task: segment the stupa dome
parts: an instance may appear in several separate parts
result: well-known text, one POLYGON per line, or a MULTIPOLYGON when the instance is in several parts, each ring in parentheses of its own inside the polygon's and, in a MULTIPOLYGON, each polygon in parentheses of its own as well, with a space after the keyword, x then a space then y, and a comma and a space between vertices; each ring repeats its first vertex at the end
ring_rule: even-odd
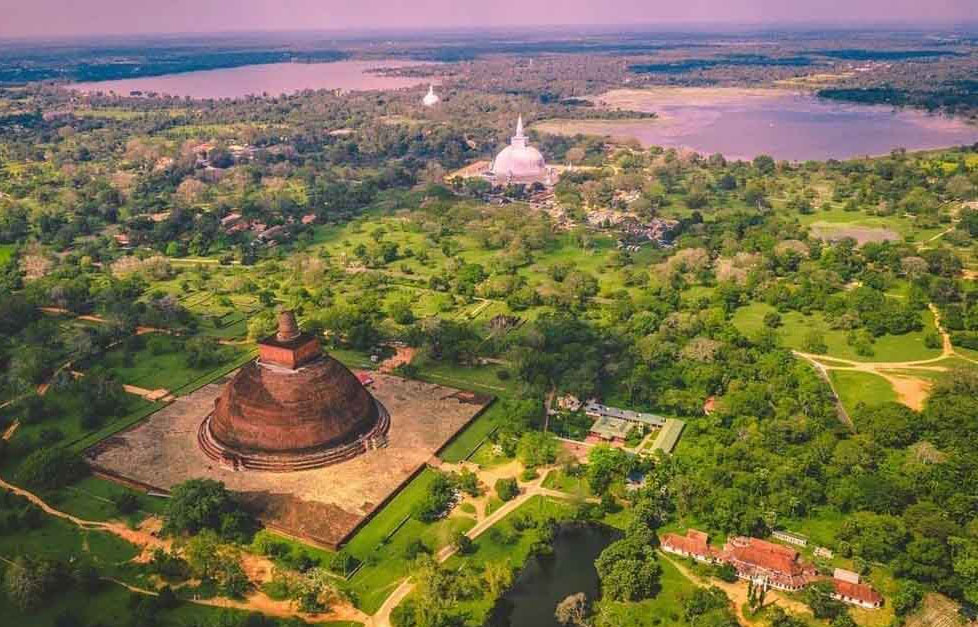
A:
POLYGON ((300 331, 292 311, 280 315, 278 333, 259 342, 259 358, 243 366, 226 386, 217 400, 213 411, 202 424, 198 437, 201 447, 211 457, 236 468, 279 471, 313 468, 346 460, 371 448, 385 445, 389 418, 383 408, 344 365, 322 352, 315 337, 300 331))
POLYGON ((519 183, 548 182, 551 177, 543 156, 540 151, 530 145, 523 131, 522 117, 520 116, 517 125, 516 133, 511 139, 510 145, 503 149, 494 159, 490 168, 489 174, 498 183, 514 182, 519 183))
POLYGON ((440 98, 434 91, 433 85, 431 83, 429 86, 429 90, 422 100, 423 105, 428 107, 432 107, 440 102, 440 98))

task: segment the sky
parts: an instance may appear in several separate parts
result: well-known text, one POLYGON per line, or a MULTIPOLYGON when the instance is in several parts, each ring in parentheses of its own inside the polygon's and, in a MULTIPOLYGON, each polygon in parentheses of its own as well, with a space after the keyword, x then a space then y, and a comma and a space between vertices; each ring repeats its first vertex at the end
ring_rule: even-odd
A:
POLYGON ((403 29, 566 24, 677 26, 739 24, 803 24, 851 26, 899 22, 914 24, 978 22, 978 0, 0 0, 0 37, 80 36, 102 34, 192 33, 234 31, 403 29))

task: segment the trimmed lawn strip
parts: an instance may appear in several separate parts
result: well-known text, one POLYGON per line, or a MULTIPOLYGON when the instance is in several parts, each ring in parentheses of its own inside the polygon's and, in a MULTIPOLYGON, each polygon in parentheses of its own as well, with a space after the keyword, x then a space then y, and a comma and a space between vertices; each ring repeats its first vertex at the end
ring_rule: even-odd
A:
POLYGON ((493 401, 485 410, 448 444, 436 454, 444 461, 451 463, 458 463, 471 456, 486 440, 489 436, 499 425, 503 417, 503 405, 497 401, 493 401))

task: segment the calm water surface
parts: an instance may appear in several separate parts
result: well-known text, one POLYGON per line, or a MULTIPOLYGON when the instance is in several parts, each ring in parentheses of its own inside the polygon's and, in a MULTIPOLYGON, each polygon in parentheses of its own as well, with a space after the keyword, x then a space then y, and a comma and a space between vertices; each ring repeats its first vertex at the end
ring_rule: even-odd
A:
POLYGON ((661 119, 638 121, 585 122, 582 127, 591 133, 636 138, 644 145, 692 149, 704 155, 720 152, 730 159, 750 159, 759 154, 769 154, 778 159, 795 160, 841 159, 886 154, 896 148, 919 150, 941 148, 978 142, 978 126, 960 120, 913 110, 896 110, 890 107, 845 104, 818 98, 808 94, 785 91, 757 90, 757 95, 743 89, 732 96, 720 93, 716 98, 704 97, 702 92, 692 92, 685 103, 681 89, 662 98, 651 97, 642 101, 632 101, 621 107, 657 113, 661 119))
POLYGON ((100 92, 127 95, 135 91, 201 99, 233 98, 265 94, 275 96, 308 89, 381 90, 411 87, 429 83, 429 78, 403 77, 389 77, 367 71, 373 69, 425 65, 418 61, 343 61, 324 63, 285 63, 258 65, 139 78, 69 84, 72 89, 88 92, 100 92))
POLYGON ((498 616, 492 624, 497 627, 561 627, 554 617, 556 605, 569 595, 584 592, 592 602, 599 597, 599 580, 593 564, 601 551, 618 537, 614 529, 600 526, 564 527, 554 540, 554 556, 542 560, 532 559, 521 572, 513 587, 505 596, 503 602, 509 612, 508 623, 505 616, 498 616))

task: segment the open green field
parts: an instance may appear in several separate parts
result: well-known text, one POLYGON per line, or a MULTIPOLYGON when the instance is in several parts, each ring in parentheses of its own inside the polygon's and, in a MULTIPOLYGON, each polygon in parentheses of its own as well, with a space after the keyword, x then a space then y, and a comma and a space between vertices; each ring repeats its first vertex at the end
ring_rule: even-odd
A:
POLYGON ((516 382, 511 378, 503 381, 496 374, 501 370, 506 370, 505 366, 493 365, 474 367, 464 367, 434 362, 429 362, 421 365, 418 378, 443 385, 465 389, 488 395, 512 395, 515 391, 516 382))
MULTIPOLYGON (((51 627, 59 616, 69 616, 81 622, 77 624, 130 625, 132 613, 129 604, 133 593, 119 585, 106 582, 96 594, 89 594, 75 588, 61 594, 37 610, 29 613, 23 613, 7 605, 3 609, 5 624, 20 627, 51 627)), ((159 627, 183 627, 194 624, 218 624, 222 616, 245 616, 246 612, 187 603, 183 603, 172 610, 161 610, 157 616, 159 627)))
POLYGON ((137 522, 148 515, 162 515, 168 499, 150 496, 142 492, 132 490, 114 482, 96 477, 90 476, 58 490, 53 493, 47 493, 43 496, 51 505, 62 511, 86 520, 103 521, 120 518, 112 499, 126 493, 133 494, 139 502, 139 512, 126 518, 129 522, 137 522))
POLYGON ((4 265, 9 261, 12 256, 15 249, 15 246, 11 244, 0 244, 0 266, 4 265))
POLYGON ((891 385, 882 377, 869 373, 845 371, 830 371, 829 375, 843 405, 851 416, 857 403, 861 402, 871 406, 880 405, 887 402, 896 402, 897 396, 891 385))
MULTIPOLYGON (((41 438, 43 432, 50 432, 56 429, 61 435, 56 444, 68 446, 74 450, 80 450, 95 442, 91 438, 96 434, 112 434, 156 410, 160 405, 149 402, 135 395, 127 395, 123 398, 125 404, 117 416, 102 416, 102 423, 94 432, 81 424, 86 411, 81 399, 76 396, 51 390, 44 398, 51 408, 47 417, 39 422, 28 424, 21 424, 14 437, 19 438, 41 438)), ((97 439, 103 439, 106 435, 101 435, 97 439)))
POLYGON ((569 475, 560 469, 556 469, 549 472, 543 483, 543 487, 551 489, 557 490, 584 498, 589 498, 594 496, 585 477, 574 477, 569 475))
MULTIPOLYGON (((923 326, 923 330, 900 335, 884 335, 875 339, 872 356, 860 356, 846 341, 847 331, 830 329, 820 312, 808 316, 792 311, 781 314, 783 324, 777 331, 786 347, 804 352, 805 336, 812 331, 821 332, 828 348, 826 356, 857 361, 874 362, 899 362, 929 359, 941 356, 941 348, 932 349, 925 346, 924 341, 925 334, 936 330, 933 315, 928 309, 920 313, 923 326)), ((778 311, 769 305, 755 302, 740 308, 734 314, 732 322, 743 333, 749 336, 763 328, 763 318, 766 313, 778 311)))
POLYGON ((21 529, 15 534, 5 534, 0 537, 0 556, 10 560, 26 555, 45 557, 54 559, 85 558, 90 560, 106 575, 115 574, 118 566, 136 556, 139 551, 135 546, 111 534, 100 531, 82 529, 67 521, 41 514, 39 527, 32 529, 21 529))
MULTIPOLYGON (((215 367, 196 368, 187 364, 183 339, 170 336, 154 336, 153 343, 163 345, 166 351, 155 355, 149 344, 129 355, 124 347, 120 346, 109 351, 98 360, 97 365, 108 369, 116 378, 124 383, 152 390, 161 388, 174 391, 213 371, 215 367)), ((242 348, 230 346, 222 346, 223 362, 227 363, 238 360, 245 352, 242 348)))
POLYGON ((837 206, 830 211, 815 210, 813 213, 799 216, 799 221, 803 224, 812 227, 817 236, 832 238, 851 236, 858 240, 870 241, 880 239, 892 239, 922 242, 936 235, 948 227, 919 226, 912 217, 898 216, 870 216, 860 211, 848 212, 837 206))

